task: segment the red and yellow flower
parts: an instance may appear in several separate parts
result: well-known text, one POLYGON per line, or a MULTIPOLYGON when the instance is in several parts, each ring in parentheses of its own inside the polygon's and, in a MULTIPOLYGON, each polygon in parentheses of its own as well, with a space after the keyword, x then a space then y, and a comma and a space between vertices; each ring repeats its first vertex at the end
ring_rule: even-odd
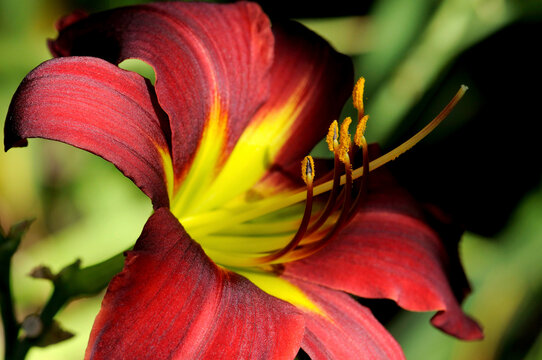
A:
MULTIPOLYGON (((155 208, 133 250, 127 254, 124 270, 111 281, 90 337, 86 358, 293 358, 301 347, 314 359, 403 358, 400 347, 373 315, 346 293, 368 298, 386 298, 411 311, 437 311, 431 323, 450 334, 468 340, 482 337, 480 327, 462 312, 449 284, 452 266, 438 233, 429 226, 419 205, 382 169, 369 173, 421 139, 423 133, 402 147, 369 163, 369 152, 364 138, 363 79, 356 85, 353 98, 361 123, 351 145, 347 119, 340 127, 333 121, 353 89, 353 72, 350 60, 332 49, 325 41, 295 22, 272 22, 252 2, 224 5, 177 3, 161 3, 117 9, 89 16, 75 14, 58 21, 59 37, 48 45, 57 58, 43 63, 24 79, 11 104, 5 127, 5 148, 27 145, 26 138, 38 137, 65 142, 94 153, 113 163, 150 198, 155 208), (155 86, 138 74, 119 69, 116 65, 131 57, 148 62, 156 72, 155 86), (306 155, 326 133, 335 161, 315 161, 306 155), (300 181, 299 164, 303 158, 302 175, 304 183, 300 181)), ((460 93, 431 126, 440 121, 459 99, 460 93)))

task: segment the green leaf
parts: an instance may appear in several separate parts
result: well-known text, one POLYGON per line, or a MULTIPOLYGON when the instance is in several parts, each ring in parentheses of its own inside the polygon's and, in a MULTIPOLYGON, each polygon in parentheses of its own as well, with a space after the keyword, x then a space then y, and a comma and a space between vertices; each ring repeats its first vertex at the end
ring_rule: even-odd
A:
POLYGON ((17 249, 23 236, 27 231, 31 224, 32 224, 33 220, 25 220, 11 227, 9 232, 6 236, 4 232, 0 227, 0 266, 9 266, 7 263, 10 259, 17 249))

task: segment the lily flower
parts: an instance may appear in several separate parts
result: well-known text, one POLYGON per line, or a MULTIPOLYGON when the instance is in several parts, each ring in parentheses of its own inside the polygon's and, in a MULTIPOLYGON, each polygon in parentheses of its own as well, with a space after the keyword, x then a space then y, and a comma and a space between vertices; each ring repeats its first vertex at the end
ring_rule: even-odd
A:
POLYGON ((64 142, 98 155, 112 163, 151 199, 154 210, 133 250, 127 253, 124 269, 110 283, 91 333, 86 358, 224 358, 293 359, 301 346, 312 359, 404 359, 401 348, 374 316, 347 293, 361 297, 390 299, 409 311, 437 311, 431 323, 449 334, 464 339, 481 339, 481 328, 462 311, 450 285, 452 262, 438 233, 428 224, 419 205, 380 166, 407 150, 442 120, 461 97, 464 88, 427 128, 399 148, 369 163, 372 154, 362 134, 367 120, 363 104, 363 78, 355 85, 353 98, 360 122, 352 144, 347 119, 340 126, 334 121, 353 88, 353 69, 349 58, 336 52, 322 39, 296 22, 272 22, 255 3, 242 2, 226 5, 167 2, 122 8, 88 16, 77 13, 58 21, 59 37, 48 45, 57 58, 44 62, 24 79, 12 101, 5 126, 5 149, 27 145, 27 138, 38 137, 64 142), (115 66, 127 58, 138 58, 153 66, 156 76, 155 86, 141 76, 115 66), (335 159, 327 162, 306 156, 325 134, 335 159))

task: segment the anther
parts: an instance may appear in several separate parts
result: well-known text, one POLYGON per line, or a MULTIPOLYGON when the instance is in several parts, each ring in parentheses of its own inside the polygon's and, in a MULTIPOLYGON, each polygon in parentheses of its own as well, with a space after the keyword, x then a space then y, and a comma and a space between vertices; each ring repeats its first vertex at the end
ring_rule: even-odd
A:
POLYGON ((364 89, 365 79, 361 76, 356 83, 354 87, 352 95, 354 108, 358 110, 359 117, 357 118, 362 118, 364 115, 364 105, 363 101, 364 89))
POLYGON ((338 139, 339 132, 338 129, 338 124, 336 120, 334 120, 330 126, 329 129, 328 133, 326 137, 326 141, 329 149, 331 152, 335 152, 335 149, 339 146, 338 139))
POLYGON ((350 125, 352 121, 350 117, 346 117, 343 121, 341 125, 340 134, 339 157, 340 161, 346 164, 347 161, 349 162, 348 155, 350 150, 351 144, 351 137, 348 130, 350 125))
POLYGON ((354 137, 354 143, 360 148, 364 137, 364 135, 369 117, 369 115, 365 115, 359 120, 354 137))
POLYGON ((315 175, 314 166, 314 162, 312 157, 311 156, 307 156, 302 160, 301 167, 302 178, 306 185, 312 184, 315 175))

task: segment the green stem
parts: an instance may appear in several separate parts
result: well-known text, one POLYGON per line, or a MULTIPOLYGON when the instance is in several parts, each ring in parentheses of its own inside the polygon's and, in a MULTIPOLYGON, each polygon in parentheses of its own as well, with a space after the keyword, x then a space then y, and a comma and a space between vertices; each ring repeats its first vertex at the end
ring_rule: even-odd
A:
POLYGON ((19 325, 16 319, 13 304, 10 282, 11 273, 10 272, 10 265, 11 261, 3 261, 6 259, 1 259, 0 268, 0 302, 2 322, 4 332, 5 354, 6 359, 9 359, 14 350, 19 330, 19 325))
POLYGON ((13 360, 23 360, 31 347, 39 343, 50 328, 53 323, 54 316, 68 303, 75 298, 95 295, 104 289, 108 284, 113 276, 122 270, 124 262, 124 254, 120 253, 101 263, 81 269, 80 270, 78 261, 62 270, 54 281, 54 291, 40 314, 40 319, 43 325, 43 331, 41 336, 35 339, 25 338, 16 343, 16 347, 12 357, 6 359, 13 360))
POLYGON ((5 353, 6 359, 10 359, 15 350, 20 326, 17 321, 13 304, 13 300, 11 288, 11 260, 19 245, 22 237, 29 227, 33 220, 28 220, 15 225, 11 227, 7 236, 0 226, 0 308, 4 333, 5 353))

